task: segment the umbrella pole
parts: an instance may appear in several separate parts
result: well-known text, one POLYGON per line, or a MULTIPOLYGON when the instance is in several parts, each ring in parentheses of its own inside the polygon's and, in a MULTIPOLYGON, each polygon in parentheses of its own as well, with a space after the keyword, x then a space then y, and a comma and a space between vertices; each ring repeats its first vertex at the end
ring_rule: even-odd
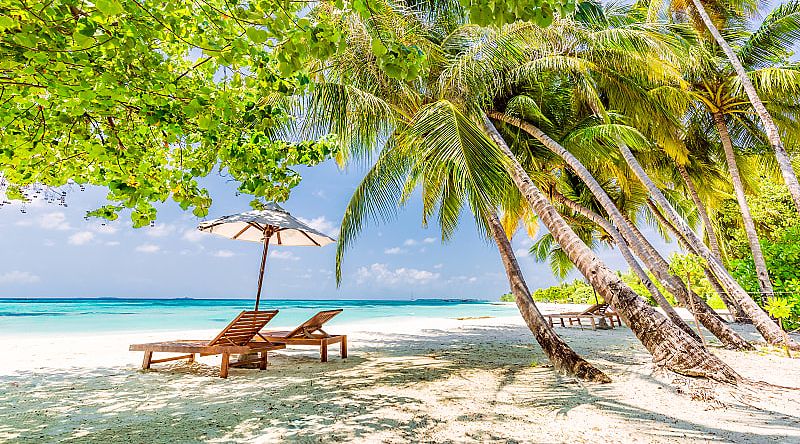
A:
POLYGON ((264 276, 266 259, 268 254, 269 240, 273 231, 265 228, 264 233, 264 246, 262 255, 258 285, 257 296, 254 310, 258 311, 264 276))

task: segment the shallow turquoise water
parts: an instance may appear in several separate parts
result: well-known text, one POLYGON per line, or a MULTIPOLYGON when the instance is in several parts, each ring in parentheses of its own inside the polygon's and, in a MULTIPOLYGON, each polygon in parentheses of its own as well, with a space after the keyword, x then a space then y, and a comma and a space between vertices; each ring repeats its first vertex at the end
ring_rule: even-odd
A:
MULTIPOLYGON (((212 299, 0 299, 0 336, 6 334, 43 334, 141 331, 159 331, 213 329, 222 328, 242 310, 253 308, 253 300, 212 299)), ((411 301, 389 300, 263 300, 259 309, 277 309, 281 311, 270 324, 278 326, 286 326, 298 324, 321 310, 343 308, 344 312, 332 320, 330 324, 360 322, 381 322, 400 317, 449 318, 476 316, 513 316, 519 313, 514 305, 477 301, 428 299, 411 301)))

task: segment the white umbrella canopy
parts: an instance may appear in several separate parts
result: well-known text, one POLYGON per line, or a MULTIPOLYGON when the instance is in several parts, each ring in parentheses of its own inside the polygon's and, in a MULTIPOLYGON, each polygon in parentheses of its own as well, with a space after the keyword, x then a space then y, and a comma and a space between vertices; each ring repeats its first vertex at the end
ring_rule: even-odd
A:
POLYGON ((267 204, 266 209, 258 211, 250 211, 222 217, 211 221, 202 222, 198 227, 199 230, 223 236, 231 239, 264 243, 266 234, 270 234, 269 243, 285 246, 323 246, 335 242, 333 238, 310 227, 293 216, 276 204, 267 204))
POLYGON ((245 212, 222 217, 199 224, 198 230, 226 237, 230 239, 263 243, 263 251, 262 255, 255 308, 256 312, 259 305, 268 250, 270 243, 285 246, 315 246, 320 247, 335 242, 333 238, 310 227, 294 217, 278 205, 270 203, 265 205, 263 210, 245 212))

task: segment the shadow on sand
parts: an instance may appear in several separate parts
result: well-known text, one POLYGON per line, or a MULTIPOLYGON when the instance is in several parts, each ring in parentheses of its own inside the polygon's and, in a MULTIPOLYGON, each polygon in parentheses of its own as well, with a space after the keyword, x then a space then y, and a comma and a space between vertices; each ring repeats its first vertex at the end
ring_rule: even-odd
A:
MULTIPOLYGON (((205 363, 163 365, 146 372, 124 367, 43 371, 0 378, 0 441, 27 442, 310 442, 534 442, 544 435, 549 443, 568 438, 583 441, 581 429, 564 431, 564 422, 599 413, 608 418, 606 436, 613 437, 614 423, 631 423, 639 435, 656 442, 679 438, 694 442, 775 442, 787 437, 779 431, 800 425, 800 416, 743 406, 726 406, 728 416, 746 422, 749 432, 735 432, 731 427, 717 428, 680 418, 674 411, 650 411, 626 401, 618 385, 586 385, 559 375, 546 365, 547 360, 537 346, 532 345, 524 327, 469 327, 454 333, 430 330, 418 335, 395 335, 356 345, 347 361, 336 358, 323 365, 310 353, 277 354, 266 371, 234 369, 228 381, 216 378, 217 368, 205 363), (454 441, 453 430, 463 429, 454 441)), ((630 336, 605 351, 580 343, 577 351, 591 356, 615 379, 628 373, 631 366, 641 367, 649 358, 630 336)), ((674 393, 674 387, 663 386, 657 390, 674 393)))

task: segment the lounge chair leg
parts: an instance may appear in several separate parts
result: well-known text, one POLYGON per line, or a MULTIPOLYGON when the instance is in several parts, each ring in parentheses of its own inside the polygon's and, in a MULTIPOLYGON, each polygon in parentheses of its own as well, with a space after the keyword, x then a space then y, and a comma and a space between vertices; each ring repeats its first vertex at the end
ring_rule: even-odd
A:
POLYGON ((221 363, 220 368, 220 375, 219 373, 220 378, 226 378, 228 377, 229 367, 230 353, 222 353, 221 363))
POLYGON ((347 347, 347 335, 343 336, 342 337, 340 344, 340 352, 341 358, 347 358, 347 352, 348 354, 347 347))
POLYGON ((327 339, 322 339, 320 343, 320 358, 323 363, 328 361, 328 357, 327 348, 328 344, 327 339))
POLYGON ((267 351, 263 351, 262 353, 261 351, 261 356, 259 369, 262 370, 266 370, 268 363, 268 353, 267 351))
POLYGON ((592 330, 596 330, 596 322, 594 318, 592 318, 594 317, 590 318, 591 322, 592 330))
POLYGON ((142 369, 149 369, 151 365, 152 356, 153 352, 151 351, 145 351, 142 365, 142 369))
POLYGON ((194 363, 195 361, 195 354, 193 353, 189 355, 188 359, 188 363, 194 363))
POLYGON ((564 318, 560 318, 561 327, 566 327, 565 325, 564 318))

